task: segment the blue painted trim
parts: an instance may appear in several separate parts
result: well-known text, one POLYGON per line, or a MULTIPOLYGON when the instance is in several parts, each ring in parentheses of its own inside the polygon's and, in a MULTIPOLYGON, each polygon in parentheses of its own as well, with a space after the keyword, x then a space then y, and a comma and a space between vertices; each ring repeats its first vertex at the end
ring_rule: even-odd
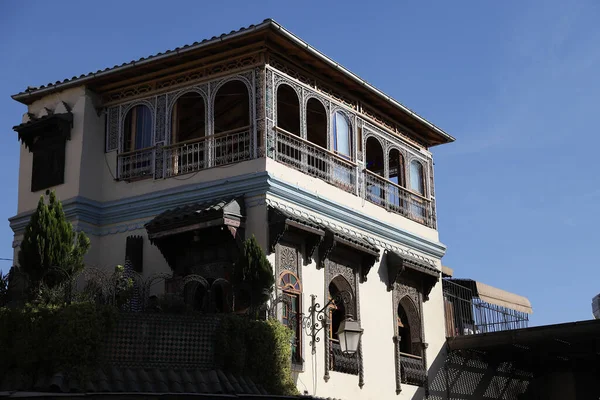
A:
MULTIPOLYGON (((342 223, 391 241, 405 245, 429 255, 440 258, 445 254, 446 246, 439 242, 428 239, 378 220, 355 210, 349 209, 344 205, 318 196, 275 177, 267 172, 259 172, 231 177, 215 181, 192 184, 103 203, 83 197, 75 197, 64 201, 62 206, 68 219, 75 220, 78 228, 92 235, 101 236, 143 228, 143 224, 162 212, 190 203, 201 202, 220 197, 243 195, 247 197, 269 194, 281 199, 316 212, 342 223)), ((32 212, 25 212, 17 215, 9 219, 11 227, 15 233, 23 233, 32 212)), ((255 199, 253 203, 260 204, 255 199)))
POLYGON ((279 179, 274 176, 269 174, 269 193, 283 200, 289 201, 293 203, 327 216, 348 225, 390 240, 395 243, 400 243, 411 247, 432 256, 440 258, 446 253, 446 247, 443 243, 425 238, 381 221, 323 197, 316 196, 299 187, 279 179))

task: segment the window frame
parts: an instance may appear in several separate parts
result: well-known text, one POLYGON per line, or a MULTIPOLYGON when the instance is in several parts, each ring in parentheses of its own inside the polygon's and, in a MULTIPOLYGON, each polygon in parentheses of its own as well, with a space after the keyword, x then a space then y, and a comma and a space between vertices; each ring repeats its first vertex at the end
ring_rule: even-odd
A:
POLYGON ((302 311, 302 284, 298 276, 293 272, 289 270, 285 270, 280 273, 278 281, 278 288, 281 292, 283 296, 288 296, 293 299, 297 299, 296 308, 296 312, 295 331, 290 325, 290 317, 284 317, 284 315, 289 314, 287 301, 283 301, 281 320, 282 324, 293 330, 295 334, 296 348, 296 354, 292 353, 292 364, 301 365, 304 361, 302 356, 303 352, 302 339, 302 331, 301 327, 303 314, 302 311), (292 276, 296 280, 297 288, 288 283, 281 285, 285 276, 292 276), (285 318, 288 322, 283 322, 285 318))
POLYGON ((350 119, 346 113, 339 109, 333 111, 332 116, 332 130, 333 134, 332 149, 334 153, 341 157, 351 161, 353 160, 353 133, 354 129, 350 119), (347 155, 338 150, 338 137, 337 114, 345 121, 348 129, 347 137, 348 141, 348 153, 347 155))

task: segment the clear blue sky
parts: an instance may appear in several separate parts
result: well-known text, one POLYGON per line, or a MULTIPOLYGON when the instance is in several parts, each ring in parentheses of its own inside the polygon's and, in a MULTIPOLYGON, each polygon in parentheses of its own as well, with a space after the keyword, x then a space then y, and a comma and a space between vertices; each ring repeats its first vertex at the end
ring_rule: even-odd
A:
MULTIPOLYGON (((4 188, 0 208, 0 257, 11 257, 12 233, 6 220, 16 212, 19 142, 11 127, 19 122, 25 107, 9 98, 29 85, 39 85, 108 67, 273 18, 309 43, 457 138, 455 143, 434 148, 440 239, 449 247, 443 263, 453 268, 456 276, 472 278, 529 297, 534 307, 531 326, 591 318, 591 298, 600 291, 600 269, 597 258, 600 190, 599 161, 595 152, 600 142, 597 120, 600 115, 600 1, 583 0, 571 5, 563 1, 378 2, 348 1, 333 5, 328 2, 248 1, 112 1, 92 2, 70 1, 6 1, 0 1, 0 172, 4 188)), ((6 271, 11 263, 2 261, 0 267, 6 271)))

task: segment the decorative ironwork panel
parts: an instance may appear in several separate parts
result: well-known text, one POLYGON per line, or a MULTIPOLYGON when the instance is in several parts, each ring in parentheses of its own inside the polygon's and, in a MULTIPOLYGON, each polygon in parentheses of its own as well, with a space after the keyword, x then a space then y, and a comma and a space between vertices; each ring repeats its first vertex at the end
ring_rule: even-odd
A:
POLYGON ((338 372, 355 375, 359 375, 359 358, 356 356, 348 356, 344 354, 341 350, 340 344, 335 341, 331 341, 331 369, 338 372))
POLYGON ((106 147, 106 152, 118 150, 119 146, 119 138, 120 116, 120 106, 115 106, 108 109, 107 116, 107 124, 106 147))
POLYGON ((166 95, 158 95, 156 102, 156 121, 154 141, 156 143, 165 141, 166 129, 166 95))
POLYGON ((162 313, 121 313, 115 327, 105 341, 103 360, 112 365, 121 367, 156 368, 180 368, 211 369, 215 368, 214 351, 215 336, 220 321, 219 317, 208 315, 182 316, 169 315, 162 313))
POLYGON ((256 67, 254 74, 255 78, 254 83, 256 95, 255 105, 256 103, 256 145, 259 158, 260 157, 264 156, 265 152, 264 150, 265 142, 266 116, 265 77, 265 72, 263 67, 256 67))
POLYGON ((401 370, 401 376, 402 382, 413 385, 422 386, 427 383, 427 372, 422 359, 414 357, 407 356, 399 354, 401 370))

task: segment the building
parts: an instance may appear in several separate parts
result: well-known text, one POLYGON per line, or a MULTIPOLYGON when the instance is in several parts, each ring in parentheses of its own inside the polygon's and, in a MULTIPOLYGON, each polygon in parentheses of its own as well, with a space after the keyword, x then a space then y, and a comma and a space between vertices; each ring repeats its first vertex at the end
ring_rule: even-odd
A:
POLYGON ((47 190, 55 190, 74 226, 88 234, 92 242, 86 263, 106 270, 123 263, 145 277, 166 276, 164 285, 153 285, 153 293, 179 292, 197 309, 210 312, 233 312, 244 305, 243 293, 236 297, 235 310, 229 277, 242 240, 253 234, 268 254, 275 271, 278 303, 275 315, 296 331, 292 361, 299 390, 325 397, 348 399, 421 398, 428 390, 427 370, 443 353, 445 343, 441 262, 445 249, 438 236, 432 148, 455 139, 327 57, 270 19, 260 24, 110 68, 39 87, 32 87, 12 97, 28 107, 21 124, 14 127, 21 142, 17 215, 10 219, 15 250, 37 201, 47 190), (328 315, 331 322, 313 344, 299 324, 298 314, 308 315, 312 296, 322 305, 341 292, 352 294, 347 303, 337 302, 328 315), (336 331, 346 315, 359 321, 364 331, 358 353, 352 357, 342 354, 336 331))

